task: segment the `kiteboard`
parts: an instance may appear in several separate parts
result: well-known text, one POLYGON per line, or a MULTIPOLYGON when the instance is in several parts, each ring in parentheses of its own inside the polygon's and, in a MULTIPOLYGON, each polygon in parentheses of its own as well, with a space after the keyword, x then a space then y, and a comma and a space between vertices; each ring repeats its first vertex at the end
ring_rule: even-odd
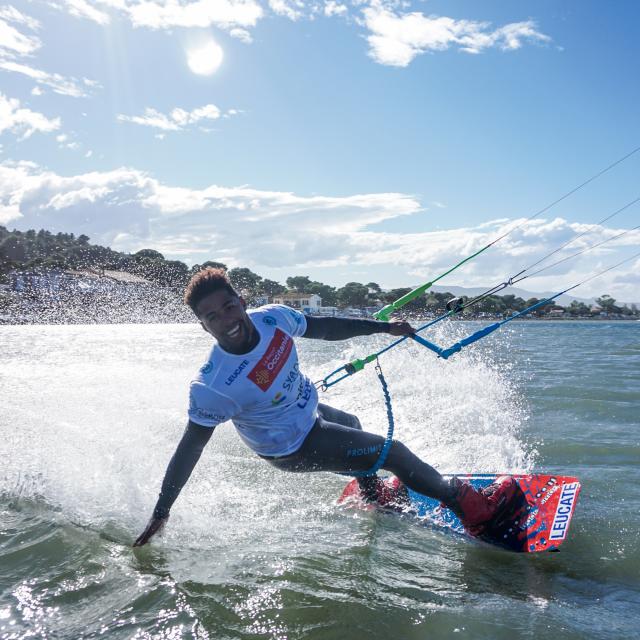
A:
MULTIPOLYGON (((375 506, 362 500, 357 480, 353 480, 347 485, 338 501, 339 504, 368 509, 376 508, 408 515, 427 525, 437 527, 453 533, 477 538, 485 542, 518 552, 556 551, 566 539, 581 487, 577 478, 568 476, 539 474, 511 475, 519 487, 513 498, 479 536, 472 536, 465 530, 457 516, 450 510, 441 506, 438 501, 408 489, 408 504, 375 506)), ((488 486, 502 476, 490 474, 455 474, 459 479, 469 482, 479 490, 488 486)), ((398 484, 397 478, 384 478, 384 483, 398 484)))

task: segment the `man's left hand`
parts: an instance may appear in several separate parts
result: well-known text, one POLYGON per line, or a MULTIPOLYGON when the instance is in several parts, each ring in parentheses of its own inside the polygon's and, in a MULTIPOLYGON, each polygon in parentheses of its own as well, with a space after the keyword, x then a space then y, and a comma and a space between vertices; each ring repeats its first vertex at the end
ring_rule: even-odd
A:
POLYGON ((411 335, 415 333, 415 329, 407 322, 401 321, 393 321, 389 323, 389 333, 394 336, 406 336, 411 335))
POLYGON ((133 547, 139 547, 147 544, 152 537, 163 530, 169 516, 164 517, 166 518, 160 518, 152 517, 149 521, 144 531, 138 537, 133 544, 133 547))

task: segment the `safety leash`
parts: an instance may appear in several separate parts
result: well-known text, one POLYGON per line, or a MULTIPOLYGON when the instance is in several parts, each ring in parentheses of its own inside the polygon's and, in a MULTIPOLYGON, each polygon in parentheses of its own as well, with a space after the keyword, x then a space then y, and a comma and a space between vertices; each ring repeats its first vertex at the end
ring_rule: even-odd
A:
POLYGON ((385 401, 388 423, 388 428, 386 438, 377 460, 370 469, 363 471, 356 471, 345 473, 344 475, 359 477, 373 476, 381 469, 384 464, 393 441, 393 435, 395 426, 391 400, 389 390, 379 362, 377 360, 375 369, 383 391, 385 401))

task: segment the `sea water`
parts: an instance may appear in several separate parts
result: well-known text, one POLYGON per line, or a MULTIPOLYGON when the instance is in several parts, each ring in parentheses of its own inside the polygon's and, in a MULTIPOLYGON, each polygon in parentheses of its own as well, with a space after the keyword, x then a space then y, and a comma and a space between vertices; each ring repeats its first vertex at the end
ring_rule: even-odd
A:
MULTIPOLYGON (((329 474, 287 474, 270 467, 245 448, 229 423, 218 428, 175 506, 164 536, 136 551, 130 546, 151 515, 164 471, 185 426, 188 382, 207 357, 211 338, 194 325, 0 326, 0 638, 193 638, 338 639, 529 638, 640 638, 640 435, 640 322, 516 322, 445 362, 415 343, 405 343, 380 358, 393 401, 397 437, 442 472, 520 472, 538 470, 579 476, 583 488, 568 538, 559 553, 515 554, 445 533, 407 518, 344 509, 335 504, 346 478, 329 474)), ((383 434, 387 427, 382 391, 371 365, 321 396, 321 401, 357 414, 367 429, 383 434)), ((298 340, 302 369, 315 381, 345 362, 387 345, 388 335, 339 342, 298 340)), ((428 337, 444 346, 480 327, 476 323, 448 322, 428 337)))

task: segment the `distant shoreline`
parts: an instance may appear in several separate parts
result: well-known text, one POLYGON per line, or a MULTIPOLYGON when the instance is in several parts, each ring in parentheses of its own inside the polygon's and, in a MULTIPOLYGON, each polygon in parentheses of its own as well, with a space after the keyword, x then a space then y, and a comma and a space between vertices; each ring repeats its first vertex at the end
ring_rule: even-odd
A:
MULTIPOLYGON (((59 322, 38 320, 32 321, 18 321, 14 318, 0 317, 0 326, 44 326, 119 325, 155 325, 159 324, 174 325, 198 325, 196 320, 187 320, 152 318, 141 320, 132 319, 128 321, 120 319, 111 321, 105 319, 95 320, 81 320, 71 321, 67 318, 59 322)), ((571 322, 605 323, 616 322, 624 322, 629 323, 640 322, 639 318, 618 318, 604 317, 592 318, 586 317, 568 318, 520 317, 513 320, 520 322, 558 322, 562 323, 571 322)), ((453 317, 449 319, 456 322, 481 322, 489 324, 506 318, 459 318, 453 317)), ((435 318, 427 317, 409 317, 409 321, 415 323, 427 322, 435 318)))

